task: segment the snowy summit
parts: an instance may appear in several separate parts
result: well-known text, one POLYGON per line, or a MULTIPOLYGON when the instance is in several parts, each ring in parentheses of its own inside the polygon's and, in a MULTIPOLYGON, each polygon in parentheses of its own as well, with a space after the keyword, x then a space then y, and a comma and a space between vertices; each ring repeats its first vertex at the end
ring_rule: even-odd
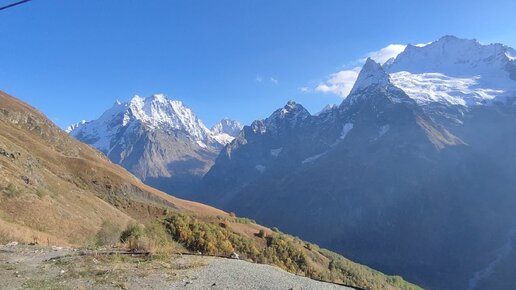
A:
POLYGON ((116 144, 121 135, 129 131, 142 127, 150 131, 158 129, 170 132, 179 131, 186 133, 190 138, 192 142, 202 147, 209 147, 211 146, 220 147, 230 142, 233 138, 232 136, 223 132, 213 132, 205 126, 201 120, 196 116, 194 112, 180 101, 176 100, 172 100, 163 94, 156 94, 145 98, 136 95, 128 102, 117 102, 97 119, 89 122, 82 122, 78 124, 70 126, 67 131, 73 136, 82 140, 86 140, 90 144, 107 154, 116 144))
POLYGON ((475 40, 461 39, 454 36, 445 36, 436 41, 424 46, 408 45, 405 50, 394 59, 385 64, 384 68, 390 75, 392 83, 403 90, 412 98, 420 104, 440 103, 446 105, 453 105, 468 106, 485 104, 495 100, 504 102, 505 97, 516 95, 516 69, 515 50, 507 46, 498 43, 494 44, 484 45, 475 40))

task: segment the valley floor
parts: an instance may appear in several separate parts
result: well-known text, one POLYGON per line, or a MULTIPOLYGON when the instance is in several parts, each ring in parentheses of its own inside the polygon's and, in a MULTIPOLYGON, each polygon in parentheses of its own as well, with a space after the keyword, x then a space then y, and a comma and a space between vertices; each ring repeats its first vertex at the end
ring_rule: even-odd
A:
POLYGON ((0 289, 285 289, 353 289, 329 283, 320 282, 286 272, 272 266, 256 264, 245 261, 202 256, 178 255, 161 259, 149 259, 144 256, 98 252, 69 248, 16 245, 0 246, 0 289))

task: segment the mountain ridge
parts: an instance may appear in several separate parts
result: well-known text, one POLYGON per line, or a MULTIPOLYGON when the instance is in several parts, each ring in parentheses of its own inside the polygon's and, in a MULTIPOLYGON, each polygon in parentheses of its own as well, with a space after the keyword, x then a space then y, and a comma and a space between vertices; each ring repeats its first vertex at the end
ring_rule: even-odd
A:
MULTIPOLYGON (((252 217, 265 224, 276 224, 302 237, 351 255, 358 260, 388 272, 400 270, 408 277, 426 287, 438 289, 468 289, 469 281, 491 261, 496 259, 492 253, 507 244, 507 233, 512 231, 514 215, 508 208, 516 203, 512 193, 516 185, 509 176, 516 174, 511 147, 516 146, 514 123, 516 119, 514 104, 508 100, 516 96, 510 88, 515 84, 505 67, 514 60, 497 52, 504 46, 495 45, 486 47, 474 41, 465 41, 452 37, 446 37, 422 47, 408 48, 406 55, 420 53, 422 59, 428 60, 426 51, 435 50, 442 54, 449 48, 453 50, 465 44, 479 50, 496 52, 492 58, 481 55, 475 59, 486 60, 481 67, 471 67, 483 72, 494 72, 503 77, 499 90, 484 80, 501 80, 485 74, 478 79, 470 75, 447 75, 443 72, 417 71, 418 62, 413 63, 414 73, 394 70, 405 57, 403 53, 383 67, 371 60, 367 60, 349 96, 337 107, 329 108, 315 116, 307 115, 295 122, 284 122, 285 118, 270 118, 256 121, 243 129, 241 134, 219 154, 214 165, 203 178, 201 189, 197 199, 237 213, 252 217), (464 94, 462 88, 472 91, 464 94)), ((469 66, 472 62, 458 62, 444 68, 469 66)), ((495 281, 484 275, 481 284, 496 285, 495 281)), ((288 110, 288 105, 273 112, 271 117, 288 110)), ((493 271, 506 271, 511 260, 493 271)))
POLYGON ((394 83, 422 105, 437 103, 448 105, 458 105, 464 107, 497 101, 504 102, 507 97, 516 94, 516 78, 514 78, 514 69, 516 63, 510 55, 514 53, 514 49, 499 43, 484 45, 475 40, 463 39, 453 36, 444 36, 438 40, 424 46, 418 46, 410 45, 394 59, 384 65, 384 69, 390 74, 394 83))

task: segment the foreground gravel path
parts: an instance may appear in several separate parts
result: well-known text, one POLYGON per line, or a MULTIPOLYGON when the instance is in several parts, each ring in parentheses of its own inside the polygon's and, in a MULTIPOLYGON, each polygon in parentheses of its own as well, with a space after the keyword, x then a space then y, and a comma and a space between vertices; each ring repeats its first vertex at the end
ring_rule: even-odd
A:
POLYGON ((304 277, 297 276, 272 266, 251 263, 246 261, 216 258, 208 258, 208 265, 191 272, 191 279, 181 281, 177 281, 171 285, 171 289, 181 288, 186 289, 280 289, 284 290, 291 289, 322 289, 354 289, 348 287, 340 286, 335 284, 320 282, 304 277))
POLYGON ((142 257, 129 255, 121 256, 104 255, 87 250, 79 250, 70 248, 52 247, 26 246, 21 245, 5 246, 0 246, 0 289, 88 289, 103 290, 120 289, 129 290, 154 289, 158 290, 169 289, 243 289, 247 290, 260 289, 279 289, 283 290, 294 289, 354 289, 333 284, 320 282, 292 274, 272 266, 251 263, 245 261, 204 256, 176 255, 164 260, 149 260, 142 257))

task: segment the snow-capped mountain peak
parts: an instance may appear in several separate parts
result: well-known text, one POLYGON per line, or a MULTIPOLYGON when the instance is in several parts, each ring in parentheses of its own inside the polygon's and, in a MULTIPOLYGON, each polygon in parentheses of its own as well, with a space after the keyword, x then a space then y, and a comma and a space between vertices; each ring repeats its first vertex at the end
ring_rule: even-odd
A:
POLYGON ((391 103, 398 103, 413 102, 402 90, 392 84, 390 75, 386 73, 382 66, 373 60, 368 58, 360 72, 354 85, 350 93, 341 104, 339 108, 348 108, 358 102, 365 100, 370 100, 380 98, 386 98, 391 103))
POLYGON ((298 122, 303 120, 311 116, 309 112, 301 105, 290 99, 284 107, 277 110, 269 117, 265 121, 265 125, 269 128, 275 128, 278 123, 286 121, 290 126, 294 127, 298 122))
POLYGON ((508 97, 516 95, 516 71, 515 50, 509 47, 498 43, 485 45, 474 39, 463 39, 453 36, 445 36, 436 41, 424 46, 408 45, 405 50, 393 60, 386 63, 383 67, 390 75, 391 83, 403 90, 418 103, 424 105, 435 103, 447 105, 471 106, 485 104, 495 100, 503 102, 508 97))
POLYGON ((239 122, 228 118, 223 118, 211 128, 211 132, 214 134, 226 134, 235 137, 237 136, 243 127, 239 122))
POLYGON ((455 77, 462 77, 490 73, 499 73, 505 70, 506 63, 510 60, 506 55, 511 53, 512 49, 499 43, 483 45, 474 39, 463 39, 453 36, 444 36, 438 40, 422 47, 412 45, 408 45, 404 51, 398 55, 394 61, 386 66, 386 70, 389 72, 407 71, 411 73, 441 73, 455 77))
POLYGON ((68 131, 72 136, 85 141, 102 151, 107 153, 121 141, 119 140, 124 133, 141 128, 151 131, 159 129, 168 132, 180 131, 186 133, 192 141, 192 143, 201 146, 213 146, 216 148, 223 146, 232 140, 233 137, 226 134, 223 135, 211 132, 195 114, 192 110, 184 105, 181 101, 169 99, 165 94, 156 94, 145 98, 140 96, 136 95, 128 102, 117 102, 109 109, 102 114, 99 119, 88 122, 81 122, 80 124, 70 126, 68 131))
POLYGON ((78 128, 86 123, 86 120, 83 120, 79 122, 71 125, 66 128, 65 131, 65 132, 69 133, 78 128))
POLYGON ((97 119, 71 126, 69 132, 73 137, 98 149, 114 162, 121 165, 143 180, 151 180, 158 186, 167 191, 177 187, 185 187, 185 180, 189 178, 197 179, 210 168, 219 151, 235 138, 225 133, 231 130, 237 131, 241 126, 237 121, 224 120, 221 130, 216 132, 211 132, 195 114, 195 113, 181 101, 169 99, 165 94, 156 94, 148 97, 143 97, 136 95, 126 102, 116 102, 97 119))
POLYGON ((187 107, 180 101, 168 99, 164 94, 156 94, 146 98, 143 98, 137 95, 132 98, 128 104, 128 115, 129 119, 138 121, 153 129, 160 127, 161 128, 167 127, 174 130, 183 130, 187 132, 198 140, 204 141, 210 133, 209 131, 199 118, 195 115, 191 109, 187 107))
POLYGON ((370 58, 368 58, 365 63, 350 93, 352 95, 366 88, 373 86, 386 87, 389 83, 389 76, 384 70, 381 65, 376 62, 370 58))

